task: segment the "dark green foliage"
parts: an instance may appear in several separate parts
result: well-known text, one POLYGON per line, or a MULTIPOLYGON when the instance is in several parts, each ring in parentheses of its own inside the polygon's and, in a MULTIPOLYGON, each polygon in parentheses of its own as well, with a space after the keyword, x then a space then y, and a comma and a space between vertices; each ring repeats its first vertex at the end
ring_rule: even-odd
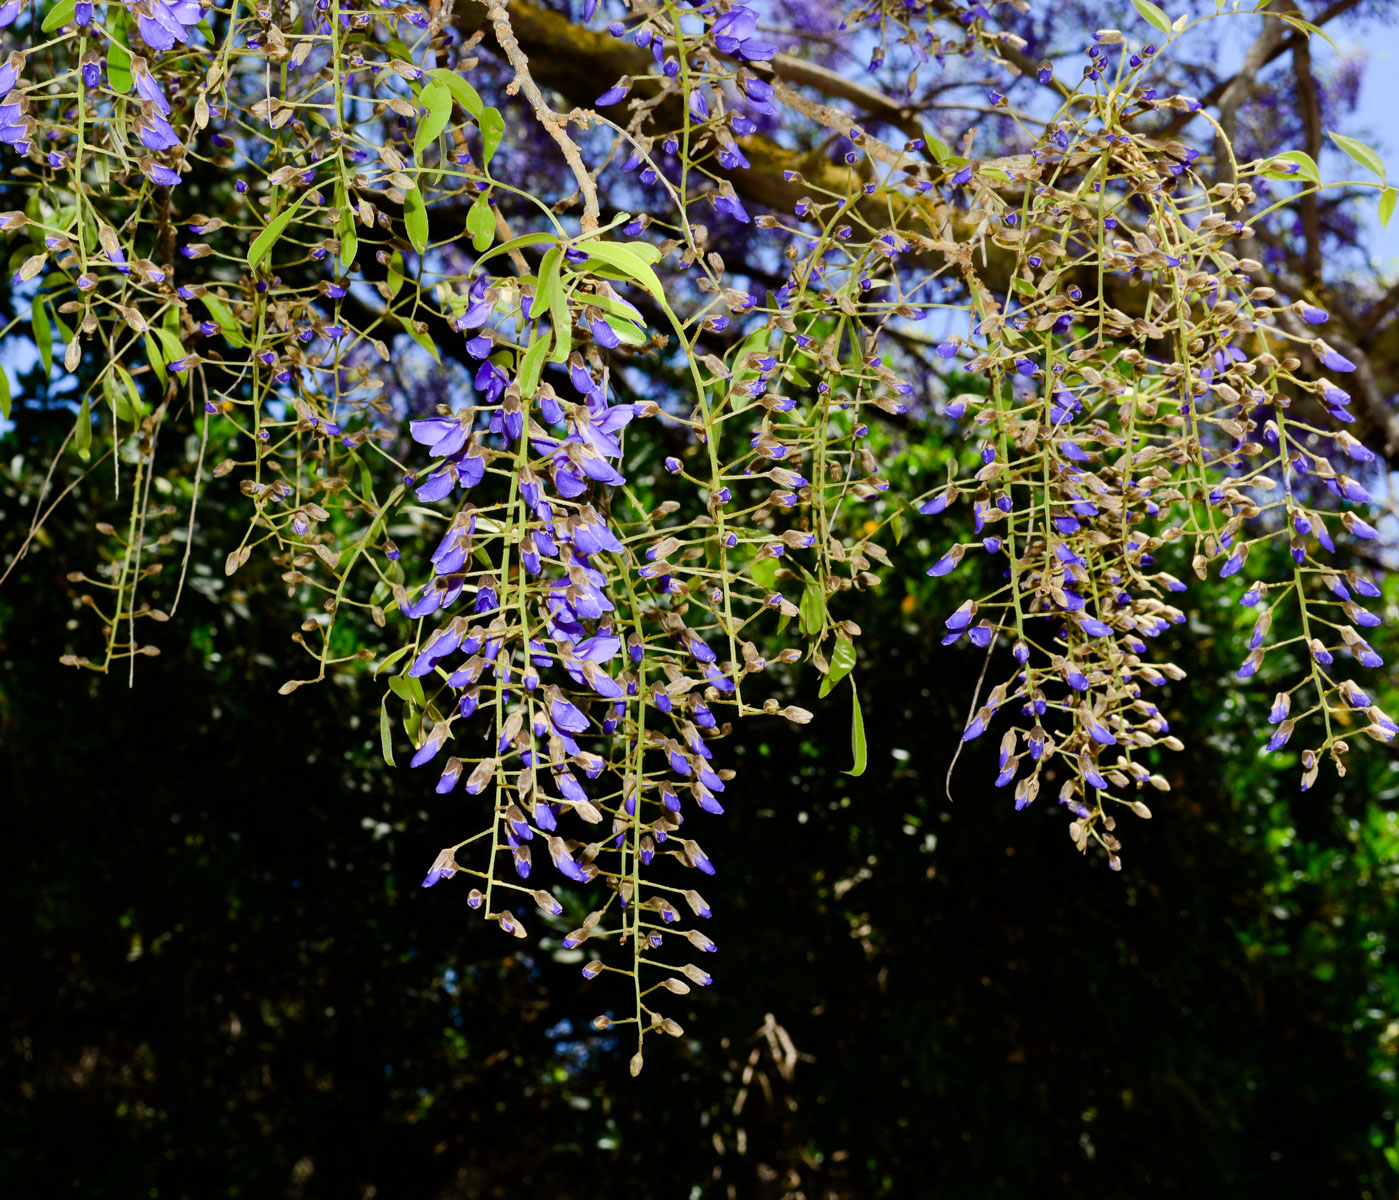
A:
MULTIPOLYGON (((1357 759, 1374 777, 1294 803, 1272 797, 1273 768, 1241 777, 1231 729, 1203 682, 1228 673, 1236 648, 1195 623, 1196 681, 1174 687, 1169 717, 1191 750, 1166 760, 1174 788, 1136 835, 1129 869, 1113 875, 1064 850, 1064 821, 986 790, 989 748, 959 762, 949 805, 942 781, 977 658, 946 656, 922 616, 888 588, 865 624, 861 668, 871 767, 858 783, 839 773, 830 750, 848 737, 848 699, 805 700, 819 715, 807 729, 756 721, 738 743, 752 803, 732 806, 719 835, 727 902, 713 920, 719 983, 678 1014, 690 1034, 658 1068, 629 1080, 625 1046, 585 1028, 594 1012, 571 963, 467 919, 464 904, 415 887, 434 840, 417 777, 381 767, 357 683, 274 697, 289 614, 262 573, 246 581, 240 620, 196 590, 163 657, 142 663, 133 692, 55 667, 70 603, 5 607, 1 781, 11 850, 5 878, 2 1191, 12 1195, 585 1197, 607 1187, 637 1197, 703 1195, 914 1196, 1383 1195, 1392 1177, 1369 1131, 1386 1131, 1393 1084, 1373 1076, 1378 1031, 1360 1007, 1390 1008, 1393 970, 1368 954, 1395 923, 1393 886, 1384 870, 1393 827, 1368 810, 1389 771, 1377 755, 1357 759), (756 1033, 770 1012, 802 1055, 787 1080, 756 1033), (756 1076, 736 1117, 743 1067, 756 1047, 756 1076), (1290 885, 1291 863, 1308 869, 1306 885, 1290 885)), ((63 542, 26 559, 24 587, 62 594, 63 542)), ((54 532, 77 540, 78 520, 54 532)))

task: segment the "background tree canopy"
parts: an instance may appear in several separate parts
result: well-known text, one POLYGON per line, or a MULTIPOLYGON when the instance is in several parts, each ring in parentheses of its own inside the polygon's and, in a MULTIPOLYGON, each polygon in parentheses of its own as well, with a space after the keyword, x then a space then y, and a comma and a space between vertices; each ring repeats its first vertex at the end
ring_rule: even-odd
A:
POLYGON ((0 1183, 9 1195, 584 1197, 607 1185, 638 1196, 1399 1195, 1399 982, 1387 944, 1397 922, 1394 633, 1388 469, 1399 455, 1399 288, 1372 253, 1393 208, 1382 135, 1354 117, 1364 60, 1321 50, 1386 27, 1388 3, 893 3, 361 4, 13 3, 0 7, 4 230, 0 785, 9 821, 0 1183))

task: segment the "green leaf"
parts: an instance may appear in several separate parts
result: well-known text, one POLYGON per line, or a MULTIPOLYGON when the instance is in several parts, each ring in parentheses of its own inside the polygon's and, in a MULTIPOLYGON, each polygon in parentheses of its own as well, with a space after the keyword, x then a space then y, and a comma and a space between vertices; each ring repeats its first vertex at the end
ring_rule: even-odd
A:
POLYGON ((439 82, 449 90, 453 98, 475 119, 479 119, 483 111, 483 104, 475 88, 458 74, 446 68, 438 67, 427 73, 435 81, 439 82))
POLYGON ((1296 169, 1290 172, 1271 167, 1263 172, 1266 178, 1282 181, 1293 181, 1299 179, 1320 184, 1320 173, 1314 160, 1303 151, 1293 150, 1275 156, 1271 161, 1296 164, 1296 169))
POLYGON ((1169 35, 1172 31, 1171 21, 1164 11, 1149 0, 1133 0, 1133 4, 1142 18, 1159 30, 1169 35))
POLYGON ((1386 175, 1384 162, 1374 150, 1356 139, 1328 131, 1330 137, 1347 155, 1359 164, 1384 179, 1386 175))
POLYGON ((134 380, 128 371, 119 363, 114 363, 115 376, 125 393, 124 397, 117 393, 117 385, 113 384, 113 405, 117 415, 134 423, 144 415, 145 410, 134 380))
POLYGON ((572 322, 561 278, 562 252, 556 247, 546 253, 541 263, 536 305, 547 305, 554 334, 554 345, 549 360, 560 364, 566 361, 572 349, 572 322))
POLYGON ((356 224, 353 211, 347 205, 343 213, 337 229, 341 245, 340 260, 343 269, 348 270, 353 263, 357 253, 358 239, 356 224))
POLYGON ((1399 199, 1399 193, 1392 187, 1387 187, 1382 192, 1379 200, 1378 213, 1382 227, 1386 227, 1395 209, 1396 199, 1399 199))
POLYGON ((619 318, 613 325, 619 336, 626 336, 620 327, 623 323, 634 329, 638 315, 633 306, 624 302, 620 302, 612 297, 599 294, 585 296, 585 301, 588 305, 603 310, 606 314, 619 318))
POLYGON ((392 750, 392 730, 387 708, 387 694, 381 700, 380 732, 381 754, 386 764, 391 767, 396 766, 392 750))
POLYGON ((897 510, 891 515, 890 522, 890 526, 894 536, 896 545, 901 543, 904 533, 901 511, 897 510))
MULTIPOLYGON (((664 301, 664 292, 659 279, 644 256, 634 245, 597 241, 578 242, 576 247, 610 265, 638 283, 660 301, 664 301)), ((644 242, 635 245, 646 245, 648 249, 655 250, 644 242)))
POLYGON ((446 128, 451 115, 453 98, 448 85, 434 77, 423 89, 417 101, 428 110, 419 120, 413 143, 414 157, 420 160, 425 149, 434 143, 446 128))
POLYGON ((825 591, 824 586, 815 577, 808 577, 799 607, 800 627, 801 631, 808 636, 815 636, 820 634, 824 628, 826 612, 825 591))
POLYGON ((167 377, 165 360, 157 343, 149 332, 144 335, 144 344, 148 359, 162 389, 166 387, 167 377))
POLYGON ((488 166, 503 137, 505 125, 503 117, 495 107, 483 107, 477 118, 482 137, 483 168, 488 166))
POLYGON ((404 224, 410 242, 420 254, 425 253, 428 243, 428 218, 424 201, 420 188, 416 186, 407 192, 404 203, 404 224))
POLYGON ((185 357, 186 352, 179 338, 164 328, 156 327, 151 330, 159 340, 166 364, 185 357))
POLYGON ((12 411, 12 397, 10 384, 7 371, 0 365, 0 416, 8 420, 12 411))
POLYGON ((403 261, 401 253, 395 251, 391 257, 387 272, 387 284, 391 298, 396 297, 403 285, 405 278, 403 271, 403 261))
POLYGON ((1339 52, 1339 48, 1332 38, 1319 26, 1308 21, 1293 13, 1277 13, 1276 16, 1298 31, 1319 36, 1339 52))
POLYGON ((471 238, 473 247, 478 253, 488 250, 494 240, 495 232, 495 213, 487 197, 483 194, 477 197, 469 209, 466 220, 466 229, 471 238))
POLYGON ((418 329, 416 322, 410 319, 403 322, 403 329, 416 343, 430 354, 432 358, 440 364, 441 360, 439 352, 431 338, 424 332, 418 329))
POLYGON ((47 374, 52 373, 52 350, 53 340, 51 323, 42 297, 36 296, 32 302, 31 321, 34 337, 41 361, 47 374))
POLYGON ((553 234, 547 233, 535 233, 515 238, 499 245, 483 254, 477 261, 477 267, 491 258, 510 253, 523 248, 546 243, 552 243, 557 240, 553 234))
POLYGON ((823 680, 819 690, 820 697, 824 697, 842 680, 850 673, 856 662, 856 656, 853 644, 848 637, 838 636, 831 659, 828 673, 823 680))
POLYGON ((373 677, 377 678, 386 669, 414 649, 413 644, 406 644, 388 655, 373 671, 373 677))
POLYGON ((133 85, 130 54, 124 44, 127 40, 128 23, 124 6, 119 4, 108 6, 106 20, 106 31, 108 35, 108 51, 107 82, 113 90, 123 94, 128 93, 133 85))
POLYGON ((549 344, 547 339, 538 336, 530 345, 522 359, 518 380, 522 402, 528 403, 533 397, 537 388, 544 359, 549 344))
POLYGON ((389 680, 389 686, 392 691, 401 698, 420 707, 425 706, 425 697, 421 683, 416 677, 408 676, 398 676, 389 680))
POLYGON ((852 687, 852 749, 854 762, 851 770, 843 773, 857 777, 863 775, 867 766, 867 747, 862 712, 853 675, 851 679, 852 687))
POLYGON ((48 12, 43 21, 41 27, 42 32, 51 32, 74 20, 76 4, 74 0, 59 0, 48 12))
POLYGON ((249 249, 247 259, 250 269, 256 270, 258 266, 269 253, 288 225, 303 199, 299 196, 291 205, 275 216, 269 224, 254 240, 249 249))
POLYGON ((87 460, 91 455, 90 449, 92 437, 92 431, 90 407, 88 398, 84 396, 79 409, 74 434, 74 445, 77 452, 82 459, 87 460))
POLYGON ((760 558, 754 560, 750 566, 748 572, 753 581, 766 590, 772 590, 776 584, 777 560, 770 558, 760 558))
POLYGON ((238 324, 229 306, 221 297, 206 291, 200 298, 230 345, 236 348, 242 348, 246 343, 238 324))

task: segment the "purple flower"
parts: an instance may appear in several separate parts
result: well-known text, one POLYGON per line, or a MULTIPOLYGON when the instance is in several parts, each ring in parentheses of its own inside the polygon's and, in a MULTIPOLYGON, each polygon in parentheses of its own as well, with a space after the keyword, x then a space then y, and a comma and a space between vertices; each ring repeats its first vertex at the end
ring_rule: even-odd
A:
POLYGON ((757 16, 749 9, 740 5, 723 14, 713 23, 712 30, 716 45, 721 52, 749 61, 767 61, 776 54, 776 46, 753 38, 757 25, 757 16))
POLYGON ((1329 313, 1318 307, 1300 300, 1295 306, 1299 314, 1308 324, 1317 325, 1326 323, 1329 319, 1329 313))
POLYGON ((177 42, 183 44, 188 42, 188 29, 198 24, 203 17, 203 13, 199 5, 191 0, 145 0, 138 6, 131 6, 137 18, 137 25, 143 39, 154 50, 171 50, 177 42))
POLYGON ((958 545, 948 552, 926 571, 929 576, 940 577, 949 574, 958 564, 963 556, 964 550, 962 546, 958 545))
POLYGON ((153 183, 159 186, 178 186, 181 182, 181 176, 170 168, 147 159, 142 161, 142 169, 148 179, 153 183))
POLYGON ((628 94, 630 84, 623 79, 599 96, 595 102, 595 107, 604 107, 613 105, 619 102, 628 94))
POLYGON ((1351 372, 1356 369, 1356 365, 1320 339, 1316 339, 1312 344, 1313 349, 1320 362, 1329 369, 1341 372, 1351 372))
POLYGON ((743 205, 726 181, 722 189, 718 192, 711 194, 711 199, 716 210, 745 224, 750 222, 750 217, 743 205))

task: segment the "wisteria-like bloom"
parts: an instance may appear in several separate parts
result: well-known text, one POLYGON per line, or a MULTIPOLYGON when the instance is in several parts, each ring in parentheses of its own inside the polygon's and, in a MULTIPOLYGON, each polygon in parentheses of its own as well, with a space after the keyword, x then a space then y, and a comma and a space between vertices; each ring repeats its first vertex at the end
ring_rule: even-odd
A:
POLYGON ((712 30, 718 50, 747 61, 766 61, 774 57, 777 49, 773 44, 755 39, 757 16, 751 9, 740 5, 721 15, 713 24, 712 30))
POLYGON ((129 10, 136 18, 138 28, 143 39, 153 50, 170 50, 178 43, 188 43, 188 32, 203 19, 203 11, 197 0, 125 0, 129 10))

